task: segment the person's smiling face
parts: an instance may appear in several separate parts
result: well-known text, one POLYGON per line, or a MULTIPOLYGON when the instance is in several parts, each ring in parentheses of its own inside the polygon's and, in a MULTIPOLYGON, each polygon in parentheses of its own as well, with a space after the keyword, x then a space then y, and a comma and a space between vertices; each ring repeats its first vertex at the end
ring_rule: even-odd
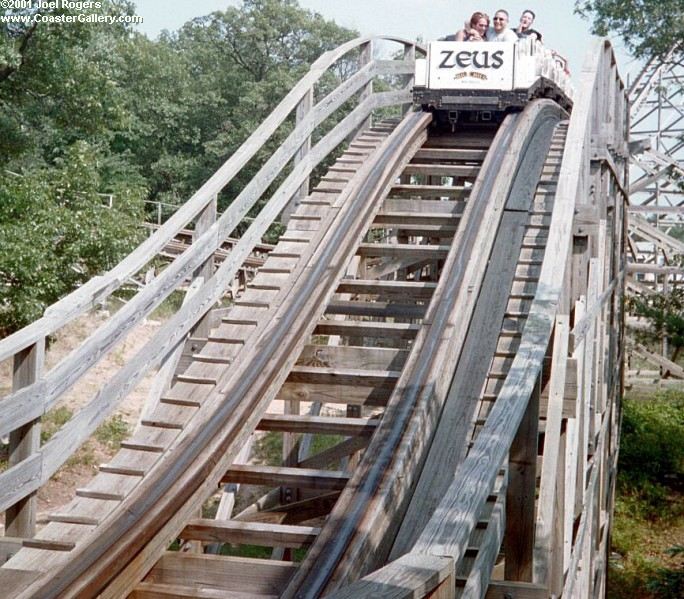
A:
POLYGON ((523 13, 520 19, 520 29, 524 31, 530 28, 534 20, 533 16, 528 12, 523 12, 523 13))
POLYGON ((498 34, 506 28, 508 22, 508 18, 505 13, 501 12, 497 12, 493 19, 493 25, 494 29, 498 34))
POLYGON ((482 38, 484 38, 487 30, 488 28, 488 23, 486 19, 484 18, 480 18, 482 19, 479 19, 475 26, 476 31, 479 33, 482 38))

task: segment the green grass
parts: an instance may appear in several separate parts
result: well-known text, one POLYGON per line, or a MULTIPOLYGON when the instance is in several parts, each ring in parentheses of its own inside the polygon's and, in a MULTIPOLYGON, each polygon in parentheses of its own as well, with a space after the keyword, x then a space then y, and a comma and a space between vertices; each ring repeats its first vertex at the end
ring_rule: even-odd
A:
POLYGON ((656 394, 648 400, 640 397, 626 397, 623 403, 623 417, 616 503, 612 534, 612 551, 620 558, 611 560, 607 595, 608 599, 661 599, 684 596, 684 561, 681 546, 674 545, 677 535, 684 531, 684 395, 680 392, 669 391, 656 394))
MULTIPOLYGON (((254 451, 254 458, 257 463, 274 466, 282 465, 283 434, 278 432, 268 432, 260 437, 255 444, 254 451)), ((221 548, 221 555, 255 558, 270 559, 272 548, 252 545, 237 545, 223 544, 221 548)), ((311 445, 310 455, 313 455, 332 447, 342 441, 344 437, 336 435, 314 435, 311 445)), ((296 562, 302 561, 306 556, 307 548, 294 549, 292 559, 296 562)), ((213 503, 206 505, 203 509, 203 517, 214 517, 217 505, 213 503)), ((177 550, 181 547, 179 541, 171 545, 170 550, 177 550)))
POLYGON ((167 319, 177 312, 182 305, 185 295, 185 293, 181 291, 173 291, 160 305, 156 307, 148 317, 152 319, 163 320, 167 319))
MULTIPOLYGON (((272 466, 277 466, 282 465, 282 457, 283 437, 281 433, 275 432, 269 432, 260 437, 255 445, 254 452, 255 462, 272 466)), ((314 455, 332 447, 344 440, 344 436, 334 435, 327 435, 317 434, 313 436, 310 448, 310 455, 314 455)))
POLYGON ((65 407, 59 407, 45 413, 41 420, 41 444, 44 444, 52 438, 61 428, 65 424, 70 420, 73 414, 72 411, 65 407))
POLYGON ((129 431, 129 424, 119 415, 115 415, 97 428, 94 435, 98 441, 112 450, 119 450, 122 441, 127 437, 129 431))

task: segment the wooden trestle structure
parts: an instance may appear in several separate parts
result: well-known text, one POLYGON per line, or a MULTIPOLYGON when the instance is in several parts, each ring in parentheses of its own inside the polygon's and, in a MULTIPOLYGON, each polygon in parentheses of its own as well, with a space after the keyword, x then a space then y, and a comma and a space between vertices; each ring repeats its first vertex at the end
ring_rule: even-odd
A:
POLYGON ((461 124, 452 135, 433 128, 431 114, 408 111, 415 45, 403 39, 404 60, 373 60, 371 40, 361 38, 323 55, 244 145, 185 205, 124 261, 49 309, 42 319, 0 342, 0 359, 14 359, 14 390, 0 401, 0 435, 10 435, 10 467, 0 475, 0 507, 7 512, 3 553, 12 555, 0 569, 0 588, 6 597, 226 598, 241 597, 601 597, 604 592, 617 459, 622 372, 627 113, 625 95, 610 45, 600 39, 588 52, 571 115, 550 100, 537 100, 500 123, 461 124), (117 455, 35 534, 35 494, 148 371, 157 369, 156 396, 117 455), (193 278, 181 309, 160 327, 155 337, 46 443, 40 444, 40 417, 170 293, 193 278), (47 372, 42 367, 46 337, 114 292, 127 277, 139 272, 193 221, 194 242, 68 357, 47 372), (215 198, 292 112, 297 126, 217 221, 215 198), (237 271, 293 196, 288 226, 242 294, 229 306, 217 307, 237 271), (283 434, 282 466, 251 464, 248 447, 259 430, 283 434), (220 265, 211 258, 282 171, 288 174, 220 265), (316 84, 341 59, 358 61, 358 70, 323 98, 316 84), (222 544, 273 547, 272 560, 221 555, 222 544), (239 513, 234 510, 235 488, 244 485, 264 486, 267 494, 239 513), (338 147, 337 158, 311 192, 307 187, 313 168, 338 147), (403 105, 403 119, 370 121, 374 110, 403 105), (357 106, 337 124, 322 130, 326 118, 351 101, 357 106), (201 516, 201 506, 219 492, 220 502, 215 519, 201 516), (312 453, 313 438, 336 435, 333 446, 312 453), (372 81, 381 76, 394 86, 376 93, 372 81), (183 549, 169 550, 178 538, 183 549))

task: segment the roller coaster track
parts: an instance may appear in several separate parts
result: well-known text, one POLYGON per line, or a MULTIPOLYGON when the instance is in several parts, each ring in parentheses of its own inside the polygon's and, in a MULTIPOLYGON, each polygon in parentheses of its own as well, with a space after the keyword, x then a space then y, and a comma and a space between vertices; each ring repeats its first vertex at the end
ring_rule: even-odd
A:
POLYGON ((368 39, 356 40, 321 58, 255 135, 175 216, 113 272, 50 311, 42 321, 0 343, 0 357, 15 356, 14 391, 0 402, 0 434, 11 433, 12 465, 0 478, 7 525, 0 582, 7 597, 120 597, 149 598, 316 597, 590 597, 604 593, 617 452, 621 381, 625 152, 624 93, 608 43, 600 41, 590 50, 572 115, 550 100, 535 100, 500 123, 466 123, 447 133, 434 126, 430 113, 414 112, 368 125, 369 114, 382 105, 405 104, 415 46, 406 41, 404 61, 374 61, 368 39), (69 504, 48 516, 49 524, 34 535, 32 495, 148 370, 158 368, 156 390, 132 435, 69 504), (40 447, 35 438, 37 419, 127 331, 189 277, 195 279, 178 314, 52 439, 40 447), (125 275, 142 268, 196 217, 193 242, 128 307, 49 373, 40 370, 42 338, 116 288, 125 275), (217 221, 216 195, 295 107, 296 129, 217 221), (225 308, 216 304, 269 225, 294 196, 287 227, 237 299, 225 308), (212 255, 291 159, 288 176, 218 266, 212 255), (316 79, 338 59, 360 49, 358 71, 314 106, 316 79), (262 465, 248 460, 252 440, 267 431, 282 438, 283 465, 262 465), (327 116, 358 92, 358 106, 312 148, 311 133, 327 116), (317 162, 353 134, 310 193, 300 193, 317 162), (245 486, 263 487, 267 493, 241 510, 234 509, 236 489, 245 486), (268 548, 272 559, 223 554, 239 544, 268 548), (379 75, 390 75, 403 89, 374 94, 370 82, 379 75), (201 514, 211 497, 220 500, 215 518, 201 514), (311 448, 327 438, 327 448, 311 448))

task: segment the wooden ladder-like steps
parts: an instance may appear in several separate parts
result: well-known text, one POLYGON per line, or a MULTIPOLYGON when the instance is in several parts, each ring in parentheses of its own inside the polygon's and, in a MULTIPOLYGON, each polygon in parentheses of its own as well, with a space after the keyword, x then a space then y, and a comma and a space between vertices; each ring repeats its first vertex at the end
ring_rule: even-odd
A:
MULTIPOLYGON (((266 497, 279 489, 293 499, 264 509, 250 511, 244 516, 254 528, 242 529, 243 517, 213 524, 205 520, 189 522, 180 537, 188 541, 255 544, 263 547, 286 546, 291 548, 308 546, 319 530, 309 527, 277 528, 285 523, 297 523, 302 518, 319 517, 328 513, 349 477, 347 471, 322 469, 341 463, 355 464, 380 420, 364 416, 364 410, 373 410, 385 404, 401 375, 411 341, 421 329, 421 322, 437 284, 434 280, 420 280, 426 275, 434 279, 439 276, 434 262, 446 258, 450 246, 436 241, 454 236, 468 191, 460 188, 457 194, 447 185, 413 186, 411 190, 414 199, 387 199, 371 227, 375 231, 390 230, 400 220, 405 229, 400 240, 391 234, 382 241, 364 242, 358 248, 359 272, 364 272, 364 264, 383 260, 390 270, 397 259, 399 265, 391 279, 341 279, 325 310, 326 318, 316 322, 311 341, 303 350, 296 365, 290 370, 278 396, 290 413, 264 415, 256 430, 283 434, 283 446, 296 454, 297 442, 308 436, 335 435, 342 439, 313 455, 301 455, 281 466, 235 465, 224 476, 223 483, 238 485, 256 485, 273 489, 266 497), (347 406, 345 416, 316 416, 299 413, 302 400, 347 406), (459 200, 435 201, 430 197, 448 197, 458 194, 459 200), (295 493, 316 493, 315 497, 299 496, 295 493), (355 341, 357 345, 345 345, 344 340, 355 341)), ((166 572, 165 566, 175 559, 174 566, 185 563, 182 559, 167 555, 136 590, 135 596, 151 596, 153 592, 169 594, 160 585, 182 584, 181 580, 166 572)), ((211 587, 226 593, 245 592, 245 587, 216 574, 211 576, 211 587)), ((268 270, 270 259, 251 284, 256 292, 259 287, 280 289, 280 281, 264 279, 264 275, 286 277, 268 270)), ((463 152, 451 153, 443 159, 479 161, 483 158, 483 151, 467 149, 463 152)), ((461 168, 445 165, 459 176, 475 176, 479 166, 472 164, 461 168)), ((294 257, 276 248, 271 255, 272 260, 294 257)), ((261 567, 261 561, 244 559, 246 569, 253 563, 258 572, 261 567)), ((249 592, 259 594, 267 592, 261 587, 250 587, 249 592)), ((361 151, 364 143, 354 143, 354 151, 361 151)), ((415 176, 422 176, 424 169, 416 169, 415 176)), ((330 178, 324 186, 335 182, 330 178)))

